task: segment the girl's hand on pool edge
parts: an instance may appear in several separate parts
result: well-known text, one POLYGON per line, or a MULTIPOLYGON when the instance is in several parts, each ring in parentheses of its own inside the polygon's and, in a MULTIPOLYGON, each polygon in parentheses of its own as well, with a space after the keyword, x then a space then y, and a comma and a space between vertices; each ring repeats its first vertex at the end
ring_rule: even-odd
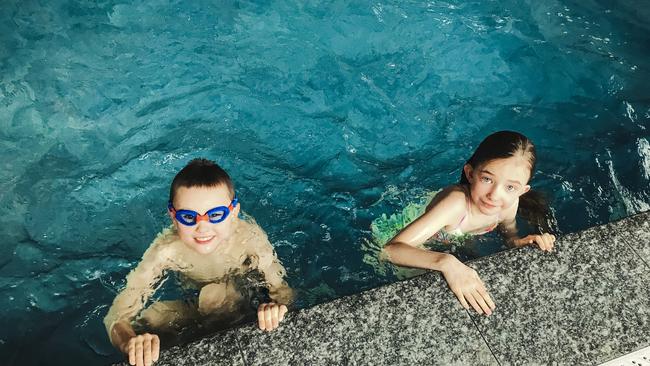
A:
POLYGON ((514 242, 515 246, 520 247, 526 245, 536 244, 541 250, 551 252, 554 246, 556 238, 554 235, 546 233, 538 235, 529 235, 523 238, 519 239, 515 239, 514 242))
POLYGON ((452 262, 448 264, 442 273, 451 290, 456 296, 464 308, 468 310, 471 306, 477 313, 482 314, 491 315, 493 310, 495 309, 495 305, 488 293, 483 282, 479 277, 477 272, 453 257, 452 262))
POLYGON ((160 343, 159 337, 154 334, 146 333, 130 338, 126 345, 122 349, 123 352, 128 355, 129 364, 137 366, 150 366, 159 359, 160 343))
POLYGON ((284 318, 284 316, 288 310, 286 306, 274 303, 263 303, 258 306, 258 325, 260 330, 267 331, 271 331, 277 328, 279 324, 284 318))

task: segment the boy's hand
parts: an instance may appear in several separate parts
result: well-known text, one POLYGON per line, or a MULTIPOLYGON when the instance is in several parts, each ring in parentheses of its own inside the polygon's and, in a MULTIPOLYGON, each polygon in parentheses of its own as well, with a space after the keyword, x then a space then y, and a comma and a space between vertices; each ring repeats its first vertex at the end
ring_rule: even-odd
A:
POLYGON ((465 309, 469 309, 470 305, 477 313, 482 314, 491 315, 496 306, 487 292, 484 284, 475 270, 467 266, 453 257, 453 262, 450 262, 442 272, 442 273, 450 288, 465 309))
POLYGON ((129 364, 137 366, 150 366, 159 359, 160 341, 158 335, 146 333, 130 338, 129 340, 122 348, 123 352, 128 355, 129 364))
POLYGON ((285 313, 289 310, 287 308, 285 305, 281 305, 274 303, 263 303, 259 305, 257 314, 258 316, 258 325, 261 330, 271 331, 277 328, 279 324, 284 318, 285 313))
POLYGON ((541 250, 551 252, 554 246, 554 243, 556 239, 554 235, 546 233, 539 235, 529 235, 523 238, 519 239, 515 239, 514 242, 515 246, 519 247, 527 245, 534 244, 538 245, 541 250))

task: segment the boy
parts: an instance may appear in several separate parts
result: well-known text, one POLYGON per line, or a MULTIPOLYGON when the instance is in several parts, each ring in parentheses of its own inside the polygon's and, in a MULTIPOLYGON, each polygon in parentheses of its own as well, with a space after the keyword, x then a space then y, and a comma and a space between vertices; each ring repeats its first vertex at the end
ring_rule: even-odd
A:
POLYGON ((240 208, 231 179, 226 172, 213 162, 203 159, 195 159, 179 172, 171 184, 168 211, 174 225, 158 235, 144 254, 141 262, 127 277, 126 288, 117 295, 104 320, 109 337, 113 345, 127 355, 131 365, 148 365, 158 360, 160 340, 157 334, 150 333, 136 334, 133 325, 153 330, 169 330, 176 331, 192 320, 224 319, 235 316, 239 309, 245 307, 245 300, 236 284, 236 279, 256 271, 263 279, 273 302, 259 304, 257 315, 260 329, 269 331, 275 329, 283 318, 292 297, 292 291, 283 279, 285 271, 277 259, 265 233, 252 219, 243 220, 238 217, 240 208), (153 294, 164 272, 170 270, 175 271, 200 291, 197 300, 189 303, 181 300, 156 302, 142 311, 147 301, 153 294))

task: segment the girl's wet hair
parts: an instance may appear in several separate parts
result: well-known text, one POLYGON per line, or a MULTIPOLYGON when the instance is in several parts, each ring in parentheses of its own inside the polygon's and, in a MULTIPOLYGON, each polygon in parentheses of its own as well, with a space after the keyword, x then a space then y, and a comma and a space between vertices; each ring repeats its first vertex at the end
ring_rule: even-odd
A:
POLYGON ((181 187, 191 188, 192 187, 214 187, 222 184, 226 186, 229 192, 230 198, 233 199, 235 194, 234 190, 234 186, 230 177, 218 164, 210 160, 202 158, 198 158, 192 160, 182 169, 177 173, 172 182, 170 189, 169 201, 173 202, 177 190, 181 187))
MULTIPOLYGON (((487 136, 479 145, 473 154, 466 163, 475 169, 493 160, 507 158, 515 156, 520 156, 524 158, 529 162, 530 172, 529 182, 534 173, 536 164, 536 150, 532 141, 522 134, 514 131, 500 131, 487 136)), ((543 232, 556 231, 557 225, 544 195, 537 191, 531 190, 519 197, 518 214, 532 225, 536 227, 543 232)), ((461 172, 460 184, 469 185, 469 182, 463 170, 461 172)))
MULTIPOLYGON (((492 134, 485 138, 479 145, 473 154, 466 163, 475 169, 493 160, 508 158, 514 156, 521 156, 528 161, 530 169, 530 178, 532 178, 536 162, 536 153, 534 144, 525 135, 512 131, 500 131, 492 134)), ((460 184, 470 184, 463 170, 461 173, 460 184)))

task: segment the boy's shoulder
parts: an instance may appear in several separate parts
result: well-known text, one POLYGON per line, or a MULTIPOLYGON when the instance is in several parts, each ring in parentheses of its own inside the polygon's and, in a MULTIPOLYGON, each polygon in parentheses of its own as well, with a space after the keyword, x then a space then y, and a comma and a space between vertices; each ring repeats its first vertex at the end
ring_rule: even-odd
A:
POLYGON ((173 241, 178 239, 179 238, 173 225, 169 225, 168 227, 164 228, 161 232, 157 234, 152 244, 154 243, 165 244, 171 243, 173 241))
POLYGON ((169 227, 165 228, 159 233, 157 235, 149 246, 144 255, 154 256, 161 259, 167 259, 173 257, 175 244, 179 243, 180 239, 172 224, 169 227))
POLYGON ((273 248, 270 243, 266 233, 251 215, 244 215, 240 220, 236 233, 235 241, 249 253, 258 255, 271 253, 273 252, 273 248))
POLYGON ((239 220, 239 224, 237 229, 237 233, 242 239, 247 241, 256 239, 261 240, 268 240, 266 232, 265 232, 253 217, 245 213, 239 220))

